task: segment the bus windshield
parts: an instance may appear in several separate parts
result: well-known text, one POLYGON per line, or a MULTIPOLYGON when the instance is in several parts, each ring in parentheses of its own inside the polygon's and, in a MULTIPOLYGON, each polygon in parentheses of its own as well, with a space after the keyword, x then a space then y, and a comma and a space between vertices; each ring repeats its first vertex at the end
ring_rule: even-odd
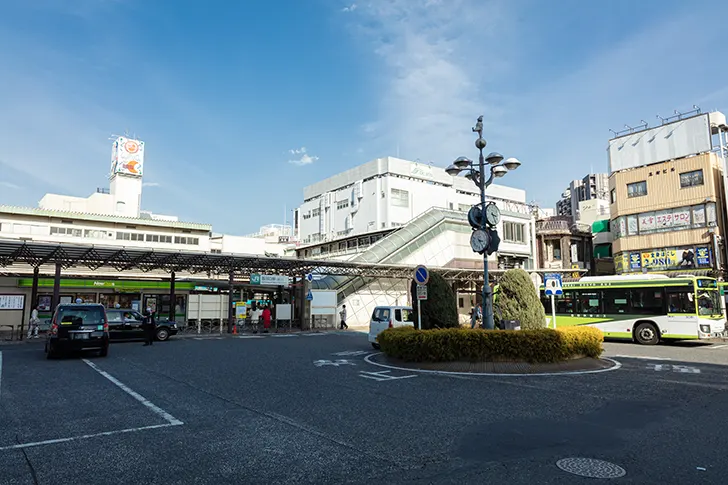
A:
POLYGON ((698 311, 699 315, 711 316, 714 315, 721 315, 722 311, 719 292, 715 290, 706 290, 700 291, 699 289, 698 296, 698 311))

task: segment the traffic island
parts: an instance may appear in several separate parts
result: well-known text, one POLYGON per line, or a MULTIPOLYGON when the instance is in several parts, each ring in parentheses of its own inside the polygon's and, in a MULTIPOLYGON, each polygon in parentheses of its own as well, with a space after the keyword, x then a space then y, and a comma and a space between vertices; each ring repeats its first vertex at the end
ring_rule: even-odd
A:
POLYGON ((378 338, 382 353, 368 358, 369 362, 376 365, 431 372, 469 373, 478 374, 545 374, 605 371, 615 367, 616 363, 608 359, 601 359, 603 336, 601 331, 592 327, 568 327, 563 329, 511 330, 490 330, 457 328, 424 330, 415 330, 411 326, 384 330, 378 338))

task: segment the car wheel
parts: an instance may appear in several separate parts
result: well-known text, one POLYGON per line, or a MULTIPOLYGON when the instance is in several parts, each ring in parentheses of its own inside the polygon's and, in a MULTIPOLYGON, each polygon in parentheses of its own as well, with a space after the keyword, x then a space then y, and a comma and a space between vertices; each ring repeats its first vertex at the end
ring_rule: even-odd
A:
POLYGON ((156 338, 160 341, 165 341, 169 338, 169 334, 168 330, 164 328, 161 328, 157 330, 156 338))
POLYGON ((378 350, 380 349, 380 345, 377 343, 373 343, 371 344, 374 349, 378 350))
POLYGON ((47 344, 46 353, 46 358, 49 360, 54 359, 56 356, 56 352, 53 344, 47 344))
POLYGON ((654 345, 658 343, 660 339, 659 331, 656 326, 652 323, 647 322, 643 322, 638 324, 634 332, 634 337, 637 343, 644 345, 654 345))
POLYGON ((108 345, 101 349, 99 353, 100 357, 105 357, 108 355, 108 351, 109 347, 108 345))

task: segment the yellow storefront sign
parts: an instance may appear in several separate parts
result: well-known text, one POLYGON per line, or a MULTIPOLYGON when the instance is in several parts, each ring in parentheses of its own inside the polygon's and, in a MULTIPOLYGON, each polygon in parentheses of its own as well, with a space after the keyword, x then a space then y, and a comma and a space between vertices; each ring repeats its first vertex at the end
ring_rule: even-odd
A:
POLYGON ((641 253, 641 262, 642 268, 648 269, 665 269, 677 266, 677 254, 676 250, 669 250, 660 249, 641 253))

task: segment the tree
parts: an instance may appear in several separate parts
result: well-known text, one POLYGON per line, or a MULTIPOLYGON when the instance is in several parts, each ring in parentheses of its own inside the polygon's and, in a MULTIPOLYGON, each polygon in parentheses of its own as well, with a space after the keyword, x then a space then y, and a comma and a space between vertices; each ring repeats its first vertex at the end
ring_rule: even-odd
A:
MULTIPOLYGON (((456 296, 450 284, 439 274, 431 272, 427 286, 428 290, 428 299, 421 303, 422 316, 421 317, 421 328, 423 329, 459 327, 459 323, 456 296)), ((411 288, 411 301, 413 302, 415 327, 417 320, 417 305, 416 282, 412 279, 411 288)))
POLYGON ((544 308, 537 293, 533 283, 527 272, 521 269, 512 269, 505 272, 499 282, 494 315, 500 320, 518 320, 521 329, 537 329, 546 327, 544 308))

